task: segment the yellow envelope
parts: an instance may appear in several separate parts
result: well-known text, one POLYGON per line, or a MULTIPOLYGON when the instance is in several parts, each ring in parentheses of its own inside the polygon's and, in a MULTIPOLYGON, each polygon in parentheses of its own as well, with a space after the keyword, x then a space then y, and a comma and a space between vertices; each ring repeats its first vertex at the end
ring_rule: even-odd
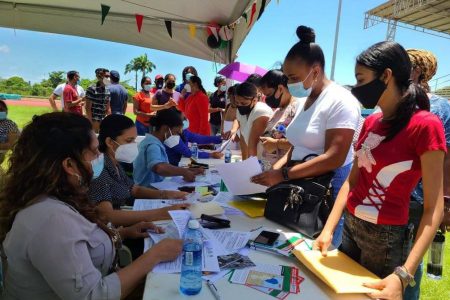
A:
POLYGON ((228 204, 240 210, 250 217, 253 218, 260 217, 264 216, 264 212, 266 203, 266 200, 245 200, 243 201, 230 201, 228 204))
POLYGON ((211 215, 222 215, 224 212, 224 210, 218 203, 214 202, 207 202, 203 203, 199 202, 197 202, 190 205, 189 209, 194 219, 195 218, 200 218, 202 214, 211 215))
POLYGON ((337 293, 373 293, 375 290, 365 287, 361 284, 379 280, 379 277, 369 271, 342 252, 335 250, 329 251, 327 257, 323 257, 320 251, 316 250, 301 251, 294 248, 293 253, 304 265, 337 293))

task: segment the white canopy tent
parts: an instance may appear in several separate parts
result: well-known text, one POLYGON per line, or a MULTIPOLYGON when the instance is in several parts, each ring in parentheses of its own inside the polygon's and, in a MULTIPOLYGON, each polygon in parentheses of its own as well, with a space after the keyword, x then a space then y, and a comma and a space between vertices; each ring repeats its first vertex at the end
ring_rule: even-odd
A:
POLYGON ((267 4, 271 1, 256 0, 256 10, 253 22, 249 25, 251 14, 251 10, 255 0, 106 0, 15 0, 0 0, 0 27, 5 27, 86 37, 123 43, 161 50, 227 64, 235 60, 238 50, 257 19, 262 3, 267 4), (234 36, 225 49, 211 49, 206 42, 207 37, 206 28, 212 20, 221 25, 231 25, 234 30, 234 36), (101 4, 108 5, 110 9, 103 25, 101 25, 102 15, 101 4), (144 17, 141 32, 137 32, 136 13, 144 17), (165 21, 172 21, 172 39, 168 33, 165 21), (196 25, 196 37, 190 35, 189 25, 196 25), (247 20, 241 16, 247 11, 247 20))

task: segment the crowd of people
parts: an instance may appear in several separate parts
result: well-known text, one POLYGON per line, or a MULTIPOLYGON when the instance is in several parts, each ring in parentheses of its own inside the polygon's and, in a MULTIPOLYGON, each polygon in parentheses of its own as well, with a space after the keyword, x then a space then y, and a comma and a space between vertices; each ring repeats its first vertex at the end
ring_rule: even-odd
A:
MULTIPOLYGON (((344 87, 326 77, 324 51, 315 41, 315 30, 301 25, 297 30, 298 41, 286 55, 281 69, 270 70, 265 75, 251 74, 245 82, 233 85, 219 75, 213 81, 216 90, 208 96, 198 71, 192 65, 183 69, 181 85, 174 74, 142 77, 141 88, 132 98, 135 121, 126 116, 128 93, 120 83, 120 73, 103 68, 95 69, 97 82, 84 91, 79 84, 79 72, 67 72, 67 81, 55 89, 49 100, 55 112, 37 116, 20 132, 16 124, 7 118, 7 105, 0 100, 0 151, 12 150, 0 194, 0 231, 3 265, 8 267, 5 276, 5 299, 118 299, 132 295, 142 287, 142 280, 157 263, 174 259, 181 251, 182 241, 165 239, 142 254, 146 230, 162 231, 153 221, 167 219, 169 210, 186 209, 188 203, 139 212, 122 209, 137 199, 185 199, 188 193, 153 189, 152 184, 173 176, 182 176, 185 181, 194 181, 204 170, 179 166, 180 158, 193 156, 189 145, 195 143, 207 147, 231 139, 230 147, 241 150, 243 160, 256 155, 263 165, 263 172, 251 178, 252 182, 269 187, 296 179, 309 178, 333 172, 332 189, 333 207, 324 228, 313 244, 325 256, 331 244, 383 279, 367 286, 376 289, 370 297, 384 299, 418 299, 422 274, 422 259, 439 227, 445 231, 450 224, 450 101, 431 93, 427 82, 436 74, 437 60, 430 51, 404 48, 396 42, 381 42, 369 47, 356 58, 355 69, 356 85, 344 87), (131 251, 133 262, 119 268, 117 254, 124 243, 131 251), (361 115, 362 106, 376 111, 365 119, 361 115), (61 97, 61 110, 55 103, 61 97)), ((221 158, 223 153, 199 150, 198 158, 221 158)))

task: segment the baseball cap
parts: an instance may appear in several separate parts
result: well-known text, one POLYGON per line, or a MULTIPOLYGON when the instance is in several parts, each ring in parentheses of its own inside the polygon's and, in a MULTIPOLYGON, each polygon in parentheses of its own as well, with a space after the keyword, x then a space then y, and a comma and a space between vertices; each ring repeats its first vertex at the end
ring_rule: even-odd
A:
POLYGON ((120 80, 120 75, 118 71, 113 70, 111 71, 110 72, 110 77, 116 80, 120 80))
POLYGON ((159 79, 163 79, 164 77, 160 74, 158 74, 157 76, 156 74, 155 81, 159 79))

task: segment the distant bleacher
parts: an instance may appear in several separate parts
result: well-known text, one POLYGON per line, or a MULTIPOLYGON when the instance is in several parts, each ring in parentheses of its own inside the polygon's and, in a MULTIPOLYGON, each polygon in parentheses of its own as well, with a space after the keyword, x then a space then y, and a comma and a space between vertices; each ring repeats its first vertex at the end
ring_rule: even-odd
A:
POLYGON ((441 96, 445 98, 450 99, 450 86, 445 86, 447 87, 440 88, 435 91, 434 90, 434 94, 441 96))

